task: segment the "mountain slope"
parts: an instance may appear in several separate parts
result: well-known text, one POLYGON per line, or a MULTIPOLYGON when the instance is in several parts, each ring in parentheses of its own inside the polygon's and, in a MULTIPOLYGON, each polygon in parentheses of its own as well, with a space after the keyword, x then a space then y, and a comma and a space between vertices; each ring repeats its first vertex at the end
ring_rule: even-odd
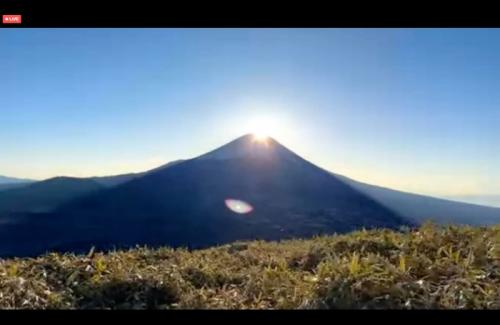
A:
POLYGON ((442 224, 493 225, 500 224, 500 208, 489 207, 441 199, 389 189, 356 181, 341 175, 332 174, 354 188, 401 215, 415 222, 420 223, 430 220, 442 224))
POLYGON ((151 172, 167 168, 181 162, 180 160, 165 164, 150 171, 138 173, 133 173, 99 177, 78 178, 72 177, 56 177, 41 181, 22 182, 19 178, 18 183, 12 183, 0 184, 0 223, 5 223, 7 219, 12 220, 12 216, 18 216, 24 213, 49 212, 61 205, 65 203, 101 189, 109 188, 120 185, 151 172))
POLYGON ((105 187, 111 187, 119 185, 124 183, 141 176, 144 174, 142 173, 130 173, 128 174, 124 174, 108 176, 91 177, 87 179, 89 179, 94 181, 105 187))
POLYGON ((486 206, 495 207, 500 208, 500 195, 486 194, 480 195, 482 194, 477 194, 479 195, 463 195, 451 196, 443 197, 443 200, 444 199, 479 205, 486 206))
MULTIPOLYGON (((386 227, 393 228, 409 224, 408 221, 359 192, 270 139, 265 143, 256 143, 251 136, 244 136, 208 154, 148 173, 116 187, 101 191, 63 205, 51 215, 29 218, 40 227, 44 227, 44 234, 53 234, 47 238, 58 238, 58 243, 47 241, 38 246, 54 249, 87 250, 92 244, 104 248, 140 244, 203 247, 238 240, 259 238, 266 239, 280 239, 298 236, 307 237, 321 233, 344 232, 365 227, 386 227), (226 199, 242 200, 253 206, 253 212, 246 214, 237 214, 228 209, 225 204, 226 199)), ((23 228, 28 232, 33 223, 26 223, 23 228)))
POLYGON ((107 187, 111 187, 119 185, 153 172, 173 166, 183 161, 184 160, 175 160, 145 172, 133 173, 123 174, 108 176, 91 177, 87 179, 93 180, 102 185, 107 187))

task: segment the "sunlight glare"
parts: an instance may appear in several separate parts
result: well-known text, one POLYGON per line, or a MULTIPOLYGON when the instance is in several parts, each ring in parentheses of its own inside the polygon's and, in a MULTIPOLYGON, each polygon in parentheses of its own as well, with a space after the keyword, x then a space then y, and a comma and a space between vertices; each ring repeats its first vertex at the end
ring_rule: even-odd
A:
POLYGON ((265 142, 268 138, 274 134, 279 127, 279 123, 268 117, 260 117, 249 121, 248 126, 248 131, 253 135, 255 140, 261 142, 265 142))

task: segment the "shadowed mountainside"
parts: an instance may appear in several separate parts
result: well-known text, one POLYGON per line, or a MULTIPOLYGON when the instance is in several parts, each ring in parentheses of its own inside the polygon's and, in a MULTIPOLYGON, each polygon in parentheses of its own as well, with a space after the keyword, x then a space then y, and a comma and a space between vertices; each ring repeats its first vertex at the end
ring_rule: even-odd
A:
POLYGON ((426 221, 433 221, 440 224, 492 225, 500 224, 500 208, 490 207, 442 199, 394 190, 382 187, 359 182, 344 176, 333 174, 355 189, 367 195, 381 204, 403 216, 417 223, 422 223, 426 221))
POLYGON ((104 187, 92 180, 66 177, 57 177, 42 181, 33 183, 17 188, 7 190, 0 192, 0 216, 12 213, 31 212, 48 212, 53 210, 61 203, 78 196, 96 191, 104 187))
MULTIPOLYGON (((361 228, 383 227, 394 228, 411 223, 319 168, 301 158, 272 139, 265 142, 255 142, 252 136, 248 135, 239 138, 220 148, 205 155, 153 171, 120 185, 78 198, 60 206, 53 213, 30 215, 20 224, 3 226, 4 243, 29 233, 35 229, 43 230, 36 246, 42 251, 46 249, 86 251, 92 244, 104 249, 116 246, 125 247, 137 244, 203 247, 239 240, 256 239, 279 239, 295 237, 307 237, 322 233, 345 232, 361 228), (230 198, 245 201, 253 207, 253 211, 247 214, 237 214, 226 207, 225 200, 230 198), (14 232, 16 236, 6 233, 7 229, 14 232)), ((33 249, 26 246, 27 252, 23 249, 15 250, 17 254, 31 254, 33 249)))

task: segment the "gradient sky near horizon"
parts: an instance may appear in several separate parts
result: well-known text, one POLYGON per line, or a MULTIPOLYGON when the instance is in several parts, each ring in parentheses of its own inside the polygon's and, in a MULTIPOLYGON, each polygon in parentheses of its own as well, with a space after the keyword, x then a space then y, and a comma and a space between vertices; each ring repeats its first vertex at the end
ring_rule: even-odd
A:
POLYGON ((197 156, 250 131, 252 121, 261 119, 274 121, 270 135, 298 154, 324 168, 361 181, 407 191, 438 196, 500 194, 500 29, 489 29, 2 29, 0 36, 0 175, 40 179, 58 175, 81 176, 105 175, 147 170, 172 160, 197 156))

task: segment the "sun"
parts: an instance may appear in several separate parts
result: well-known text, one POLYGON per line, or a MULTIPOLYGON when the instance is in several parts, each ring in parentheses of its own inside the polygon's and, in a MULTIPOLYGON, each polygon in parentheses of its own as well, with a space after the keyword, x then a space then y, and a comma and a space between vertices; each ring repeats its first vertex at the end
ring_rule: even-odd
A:
POLYGON ((254 140, 258 142, 265 142, 269 137, 268 135, 264 134, 253 133, 254 140))
POLYGON ((255 140, 259 142, 265 142, 268 138, 272 136, 279 127, 279 123, 273 119, 266 117, 259 117, 249 121, 248 128, 248 132, 252 134, 255 140))
POLYGON ((269 137, 270 136, 266 133, 262 132, 258 131, 260 132, 252 132, 253 137, 255 141, 260 142, 265 142, 269 137))
POLYGON ((269 112, 262 110, 256 114, 237 114, 224 124, 227 124, 232 134, 241 136, 242 135, 250 135, 253 142, 264 144, 270 144, 274 141, 289 141, 295 137, 295 130, 294 125, 291 121, 288 116, 282 114, 278 114, 269 109, 269 112))

